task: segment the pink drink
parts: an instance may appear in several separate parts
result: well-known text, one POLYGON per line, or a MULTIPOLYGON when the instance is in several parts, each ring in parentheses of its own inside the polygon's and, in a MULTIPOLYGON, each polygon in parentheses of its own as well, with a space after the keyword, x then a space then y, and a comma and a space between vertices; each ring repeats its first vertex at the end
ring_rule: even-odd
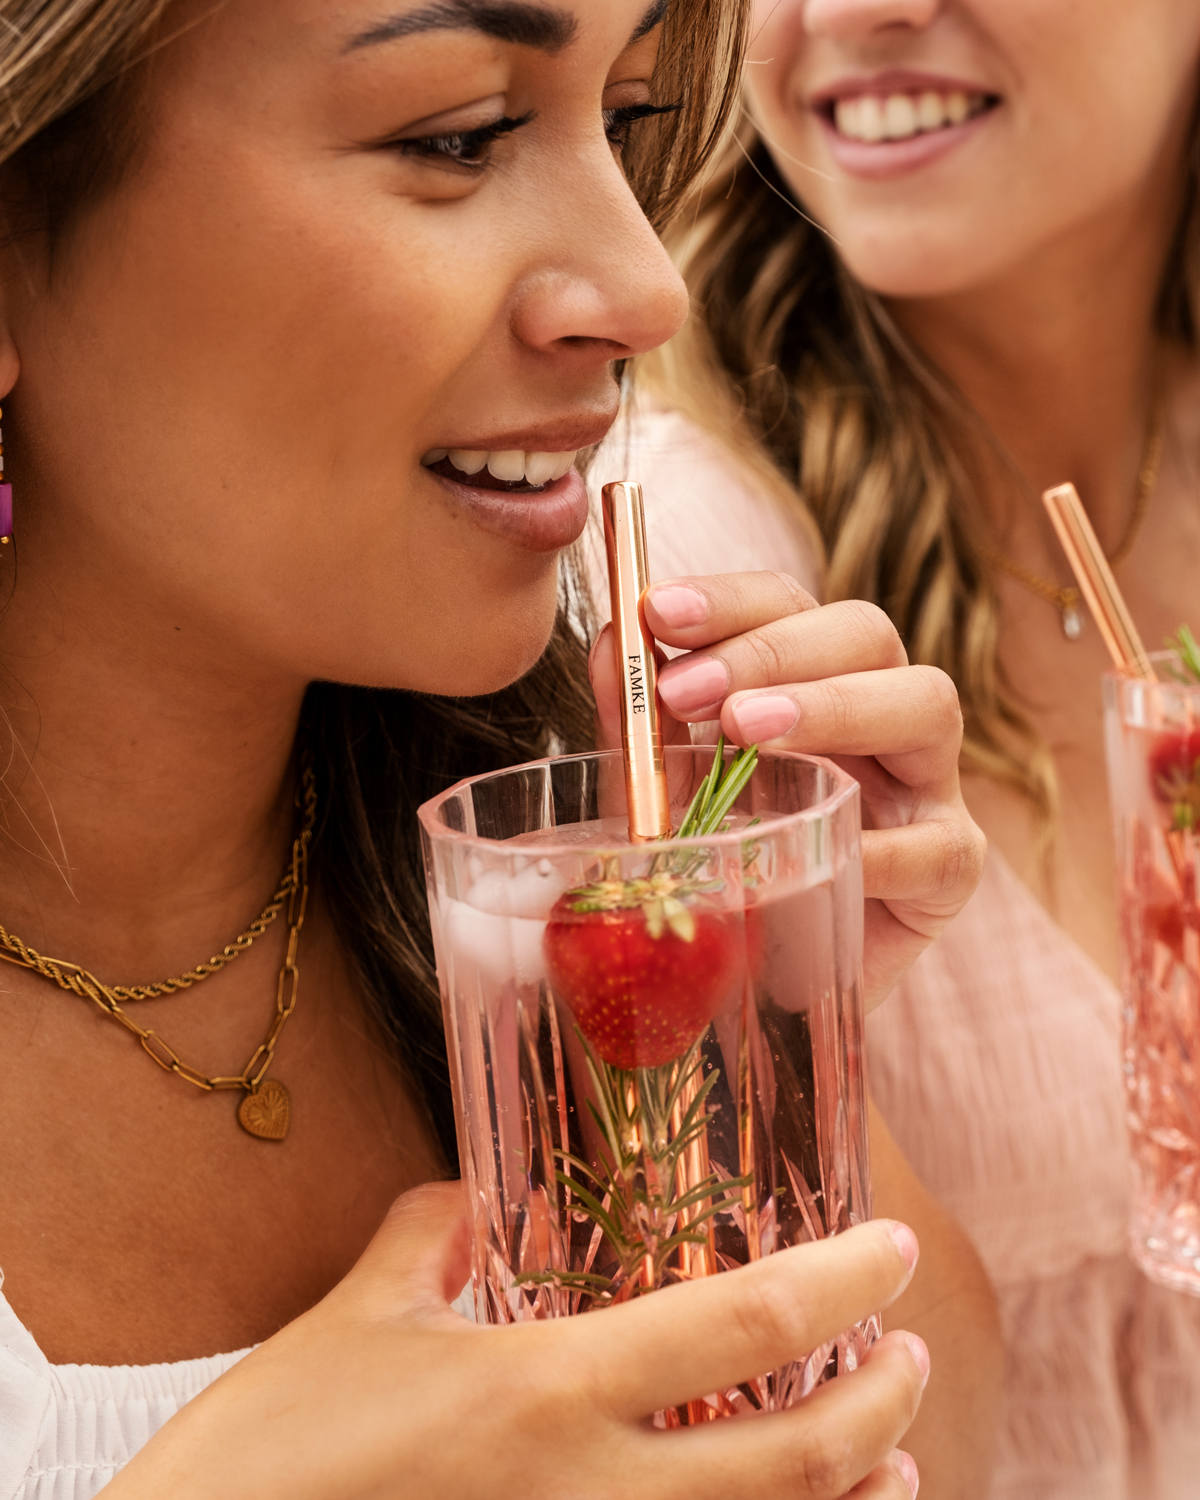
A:
MULTIPOLYGON (((1200 1296, 1200 909, 1197 904, 1197 834, 1200 823, 1200 687, 1139 681, 1108 674, 1105 683, 1107 750, 1117 847, 1122 955, 1124 1063, 1133 1166, 1134 1207, 1130 1235, 1131 1253, 1148 1276, 1175 1288, 1200 1296)), ((1153 657, 1161 676, 1169 655, 1153 657)))
MULTIPOLYGON (((624 792, 607 756, 548 761, 463 785, 422 810, 435 941, 458 1109, 461 1166, 474 1209, 473 1278, 478 1319, 496 1323, 585 1313, 838 1231, 871 1215, 861 1053, 862 896, 857 786, 833 765, 797 756, 765 756, 739 803, 729 832, 675 845, 631 847, 623 841, 623 815, 597 812, 624 792), (559 963, 556 943, 575 941, 559 898, 599 879, 630 879, 663 866, 665 846, 705 887, 688 908, 689 939, 647 938, 642 914, 582 929, 578 972, 559 963), (623 944, 626 984, 614 1001, 602 982, 611 944, 623 944), (639 973, 648 987, 629 999, 639 973)), ((879 1329, 874 1318, 784 1368, 658 1417, 662 1425, 686 1424, 740 1411, 783 1408, 838 1371, 854 1368, 879 1329)), ((668 750, 676 823, 713 752, 668 750)))

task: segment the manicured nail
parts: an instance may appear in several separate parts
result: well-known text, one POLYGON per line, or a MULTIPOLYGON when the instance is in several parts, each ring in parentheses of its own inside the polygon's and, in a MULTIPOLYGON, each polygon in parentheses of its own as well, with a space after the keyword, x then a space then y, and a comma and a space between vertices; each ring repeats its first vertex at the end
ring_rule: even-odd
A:
POLYGON ((918 1467, 911 1455, 902 1450, 895 1449, 892 1455, 895 1464, 908 1486, 912 1496, 916 1498, 920 1483, 918 1467))
POLYGON ((905 1262, 910 1274, 913 1272, 919 1258, 919 1243, 915 1234, 909 1226, 899 1221, 888 1220, 887 1224, 889 1233, 905 1262))
POLYGON ((733 717, 739 738, 745 746, 772 740, 785 734, 793 728, 799 716, 798 708, 792 699, 779 695, 762 694, 741 698, 733 709, 733 717))
POLYGON ((673 584, 651 588, 646 599, 666 627, 678 629, 699 625, 707 618, 709 610, 708 600, 700 590, 687 585, 673 584))
POLYGON ((659 694, 668 707, 677 714, 688 714, 713 705, 724 698, 730 687, 729 669, 720 658, 703 655, 689 657, 663 667, 658 680, 659 694))
POLYGON ((923 1387, 927 1384, 930 1371, 930 1356, 925 1342, 917 1335, 910 1332, 905 1332, 904 1337, 911 1354, 921 1373, 923 1387))

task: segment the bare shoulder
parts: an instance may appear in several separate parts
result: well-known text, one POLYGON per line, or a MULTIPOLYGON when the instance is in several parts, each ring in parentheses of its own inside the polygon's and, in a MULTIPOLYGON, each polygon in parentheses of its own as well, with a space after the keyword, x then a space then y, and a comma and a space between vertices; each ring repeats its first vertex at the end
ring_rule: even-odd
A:
POLYGON ((789 573, 814 595, 821 594, 820 559, 811 523, 798 496, 790 496, 782 482, 772 487, 751 463, 682 414, 641 398, 622 416, 596 455, 589 477, 595 492, 608 480, 626 477, 640 481, 645 492, 651 578, 744 571, 773 570, 789 573))

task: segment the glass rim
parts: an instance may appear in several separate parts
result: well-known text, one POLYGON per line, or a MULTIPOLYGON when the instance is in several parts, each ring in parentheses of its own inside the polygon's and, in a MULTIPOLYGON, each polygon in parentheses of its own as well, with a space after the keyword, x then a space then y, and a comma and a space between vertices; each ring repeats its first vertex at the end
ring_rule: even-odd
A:
MULTIPOLYGON (((1144 691, 1173 693, 1200 696, 1200 683, 1169 680, 1142 678, 1111 665, 1102 674, 1103 680, 1111 682, 1117 688, 1136 687, 1144 691)), ((1177 652, 1167 649, 1147 653, 1147 660, 1155 667, 1177 657, 1177 652)))
MULTIPOLYGON (((621 750, 612 748, 541 758, 464 778, 419 806, 417 814, 422 830, 433 840, 498 849, 545 858, 583 855, 591 851, 611 853, 626 849, 634 850, 651 849, 652 844, 633 844, 627 839, 607 839, 598 834, 594 844, 576 842, 540 842, 533 847, 516 844, 510 839, 496 839, 451 828, 436 819, 442 804, 470 785, 545 766, 589 760, 621 760, 621 750)), ((820 767, 833 777, 835 784, 829 794, 810 806, 791 813, 772 815, 770 823, 755 825, 751 836, 759 840, 831 817, 859 795, 860 783, 828 757, 781 749, 760 751, 759 762, 768 760, 801 762, 820 767)), ((749 831, 745 828, 669 841, 674 847, 705 849, 731 847, 744 843, 749 831)), ((715 751, 715 744, 667 745, 663 753, 715 751)))

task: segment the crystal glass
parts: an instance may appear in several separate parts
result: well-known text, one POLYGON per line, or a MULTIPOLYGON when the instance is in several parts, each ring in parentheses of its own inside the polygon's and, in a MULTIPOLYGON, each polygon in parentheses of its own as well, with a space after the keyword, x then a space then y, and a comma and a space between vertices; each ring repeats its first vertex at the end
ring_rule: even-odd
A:
MULTIPOLYGON (((830 762, 792 754, 764 754, 720 834, 656 844, 628 844, 622 762, 616 752, 555 758, 468 780, 424 805, 420 813, 433 930, 457 1110, 461 1164, 474 1214, 473 1281, 477 1319, 501 1324, 596 1310, 681 1280, 722 1272, 779 1249, 837 1232, 871 1215, 861 1043, 862 883, 858 786, 830 762)), ((855 1366, 879 1328, 873 1318, 782 1369, 657 1417, 660 1425, 679 1425, 740 1411, 786 1407, 828 1376, 855 1366)), ((713 764, 712 746, 666 749, 674 827, 713 764)))
MULTIPOLYGON (((1130 1234, 1131 1252, 1147 1276, 1200 1297, 1200 952, 1200 909, 1197 904, 1197 826, 1200 821, 1200 686, 1131 679, 1112 672, 1104 679, 1106 743, 1118 865, 1123 1003, 1123 1053, 1128 1122, 1131 1135, 1134 1203, 1130 1234)), ((1150 658, 1164 679, 1174 655, 1163 652, 1150 658)))

